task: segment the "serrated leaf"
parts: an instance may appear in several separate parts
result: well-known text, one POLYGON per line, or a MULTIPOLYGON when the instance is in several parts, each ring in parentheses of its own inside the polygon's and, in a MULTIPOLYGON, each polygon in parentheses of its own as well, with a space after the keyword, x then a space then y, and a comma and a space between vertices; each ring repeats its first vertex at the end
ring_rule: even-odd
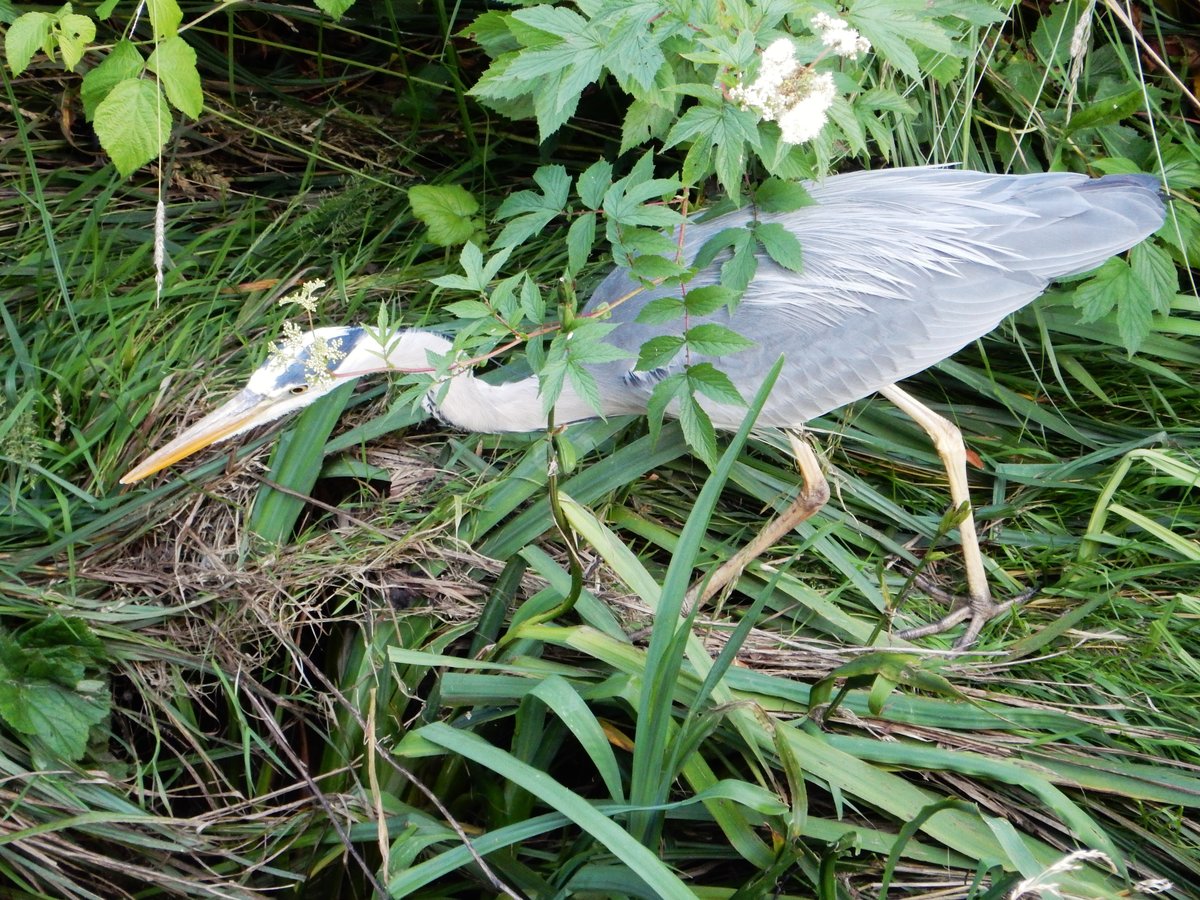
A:
POLYGON ((722 285, 708 285, 691 289, 685 295, 683 303, 684 308, 688 314, 699 317, 709 316, 722 307, 727 307, 732 303, 736 302, 737 296, 735 292, 722 285))
POLYGON ((675 296, 666 296, 652 299, 638 312, 635 321, 642 324, 664 324, 680 318, 685 313, 684 302, 675 296))
POLYGON ((197 57, 194 49, 182 38, 177 35, 161 41, 146 62, 147 67, 157 74, 170 103, 186 115, 196 119, 203 110, 203 96, 200 78, 196 64, 197 57))
POLYGON ((43 681, 23 681, 7 680, 0 685, 0 715, 14 730, 39 738, 51 753, 67 761, 78 761, 86 754, 88 737, 91 727, 103 721, 109 710, 109 698, 106 692, 85 695, 59 685, 43 681))
POLYGON ((101 145, 111 158, 120 174, 126 176, 156 157, 170 136, 172 122, 170 110, 157 84, 147 79, 136 79, 119 82, 96 107, 93 126, 101 145))
POLYGON ((733 405, 745 405, 745 400, 728 375, 708 362, 701 362, 688 367, 686 374, 689 382, 693 389, 718 402, 733 405))
POLYGON ((596 234, 596 213, 589 212, 575 219, 568 230, 567 238, 568 256, 568 268, 570 272, 575 273, 580 272, 590 257, 596 234))
POLYGON ((715 430, 710 418, 692 394, 688 392, 679 398, 679 412, 678 416, 686 442, 693 452, 711 468, 715 466, 717 461, 717 451, 715 430))
POLYGON ((639 371, 647 371, 666 366, 670 363, 683 347, 685 342, 681 335, 660 335, 644 343, 641 347, 635 369, 639 371))
POLYGON ((803 268, 803 256, 801 244, 794 234, 779 222, 758 223, 754 228, 754 235, 770 258, 779 265, 794 272, 801 272, 803 268))
POLYGON ((48 14, 40 12, 28 12, 17 18, 8 29, 5 35, 5 53, 11 72, 15 75, 21 74, 28 66, 33 56, 43 45, 48 38, 53 20, 48 14))
POLYGON ((479 209, 479 203, 471 193, 458 184, 444 185, 419 185, 408 189, 408 197, 414 216, 426 226, 428 240, 438 246, 449 246, 463 244, 470 240, 481 227, 475 216, 479 209))
POLYGON ((445 310, 455 317, 463 319, 471 319, 490 318, 493 312, 483 301, 473 300, 462 300, 453 302, 445 306, 445 310))
POLYGON ((1145 101, 1142 89, 1138 88, 1100 100, 1080 109, 1073 114, 1067 124, 1067 132, 1073 134, 1088 128, 1094 128, 1116 123, 1122 121, 1140 110, 1145 101))
POLYGON ((1094 273, 1092 277, 1075 288, 1073 298, 1076 307, 1080 309, 1083 322, 1093 322, 1108 314, 1121 298, 1123 290, 1127 290, 1132 278, 1132 272, 1124 260, 1115 257, 1108 260, 1094 273))
POLYGON ((638 256, 632 263, 629 268, 632 274, 637 278, 647 282, 660 283, 668 279, 680 277, 687 271, 687 267, 671 259, 655 254, 638 256))
POLYGON ((133 43, 127 40, 121 40, 112 49, 100 64, 86 73, 82 79, 81 96, 87 120, 91 121, 94 117, 96 107, 109 93, 115 85, 123 81, 138 78, 144 69, 144 61, 141 54, 133 43))
POLYGON ((752 280, 757 270, 758 258, 754 250, 754 242, 747 231, 746 239, 736 245, 732 255, 721 267, 721 284, 733 291, 736 296, 740 297, 752 280))
POLYGON ((576 184, 576 189, 581 201, 588 209, 595 210, 599 209, 605 193, 611 185, 613 168, 607 160, 600 159, 587 168, 578 178, 576 184))
POLYGON ((1144 291, 1153 310, 1162 313, 1168 313, 1179 288, 1178 273, 1167 251, 1159 245, 1147 241, 1134 246, 1130 252, 1130 263, 1134 278, 1144 291))
POLYGON ((157 42, 176 35, 178 31, 178 27, 182 20, 182 12, 176 0, 147 0, 146 6, 153 29, 153 36, 157 42))
POLYGON ((156 41, 161 41, 178 34, 178 27, 182 20, 182 12, 176 0, 147 0, 146 7, 153 29, 153 36, 156 41))
POLYGON ((776 178, 769 178, 754 191, 754 202, 763 212, 788 212, 811 205, 815 202, 807 190, 799 183, 776 178))
POLYGON ((667 377, 655 385, 647 402, 647 420, 649 436, 652 443, 656 443, 658 439, 666 412, 672 401, 681 394, 686 394, 686 386, 682 374, 675 374, 667 377))
POLYGON ((545 300, 536 283, 526 274, 520 291, 521 308, 527 318, 535 323, 541 323, 545 317, 545 300))
MULTIPOLYGON (((96 30, 95 23, 87 16, 72 13, 68 13, 61 16, 55 25, 55 29, 64 65, 69 70, 74 68, 82 58, 87 46, 95 37, 96 30)), ((68 3, 65 8, 70 8, 68 3)))
POLYGON ((736 353, 754 346, 755 342, 748 339, 727 327, 714 323, 705 323, 688 329, 684 334, 687 346, 695 354, 706 356, 719 356, 736 353))

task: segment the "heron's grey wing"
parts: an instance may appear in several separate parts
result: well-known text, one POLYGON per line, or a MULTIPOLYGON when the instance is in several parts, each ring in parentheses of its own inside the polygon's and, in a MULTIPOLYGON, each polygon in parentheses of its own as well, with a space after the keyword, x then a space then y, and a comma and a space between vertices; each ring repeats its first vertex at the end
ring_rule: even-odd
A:
MULTIPOLYGON (((1072 174, 997 176, 951 169, 917 168, 839 175, 809 188, 817 204, 789 213, 760 215, 760 220, 780 222, 797 236, 803 248, 804 272, 785 271, 760 253, 758 273, 731 318, 722 310, 709 319, 726 324, 756 343, 752 349, 714 361, 748 398, 778 356, 785 356, 785 367, 759 421, 763 425, 795 426, 929 367, 996 327, 1003 318, 1040 295, 1052 278, 1087 271, 1159 228, 1165 215, 1155 180, 1131 175, 1094 179, 1072 174)), ((643 407, 657 379, 670 372, 636 373, 618 363, 603 373, 613 411, 634 411, 643 407)), ((648 290, 618 309, 612 340, 634 353, 647 339, 683 327, 639 324, 634 319, 645 303, 664 292, 648 290)), ((708 237, 729 226, 749 221, 749 212, 741 211, 687 229, 684 252, 692 256, 708 237)), ((632 288, 628 274, 616 270, 595 291, 589 309, 632 288)), ((744 411, 712 405, 708 410, 718 425, 736 427, 744 411)), ((718 275, 715 265, 692 280, 690 287, 713 283, 718 275)))

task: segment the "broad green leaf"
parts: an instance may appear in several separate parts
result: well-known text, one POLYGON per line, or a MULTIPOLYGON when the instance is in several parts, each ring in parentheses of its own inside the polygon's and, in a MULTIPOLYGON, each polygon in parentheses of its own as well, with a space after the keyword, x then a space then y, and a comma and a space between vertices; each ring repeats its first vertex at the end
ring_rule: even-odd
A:
POLYGON ((1088 128, 1095 128, 1123 121, 1143 108, 1145 98, 1142 89, 1138 88, 1100 100, 1084 107, 1075 112, 1067 124, 1067 132, 1073 134, 1088 128))
POLYGON ((112 49, 100 64, 86 73, 82 79, 81 96, 86 118, 90 121, 94 118, 96 107, 106 97, 116 84, 139 77, 144 67, 144 61, 141 54, 133 43, 127 40, 121 40, 112 49))
POLYGON ((725 372, 721 371, 708 362, 702 362, 688 366, 686 374, 688 382, 695 390, 716 401, 731 405, 745 405, 745 400, 725 372))
POLYGON ((21 74, 28 66, 33 56, 43 45, 48 38, 53 21, 51 16, 42 12, 26 12, 8 27, 5 37, 5 53, 11 72, 15 75, 21 74))
POLYGON ((426 226, 428 240, 438 246, 450 246, 467 243, 482 227, 475 214, 479 211, 479 204, 475 197, 459 184, 444 185, 418 185, 409 189, 408 197, 414 216, 426 226))
POLYGON ((177 34, 179 25, 182 20, 182 12, 176 0, 147 0, 146 5, 156 41, 162 41, 177 34))
POLYGON ((639 311, 635 321, 644 324, 664 324, 680 318, 686 312, 684 302, 677 297, 671 296, 657 297, 650 301, 639 311))
POLYGON ((912 79, 920 81, 922 74, 921 67, 910 43, 920 45, 949 56, 962 56, 965 52, 958 47, 943 28, 928 18, 929 8, 924 0, 857 0, 845 16, 851 25, 871 41, 875 53, 895 66, 912 79))
POLYGON ((46 681, 5 678, 0 683, 0 715, 10 727, 23 734, 34 736, 41 740, 52 754, 68 761, 78 761, 86 754, 89 731, 105 719, 109 711, 109 695, 107 690, 97 689, 84 692, 46 681))
POLYGON ((588 209, 595 210, 599 209, 604 197, 605 193, 611 185, 613 168, 611 163, 601 158, 587 168, 578 178, 576 182, 576 190, 582 202, 588 209))
POLYGON ((570 272, 577 273, 581 271, 590 257, 596 234, 596 215, 593 211, 577 217, 571 224, 567 236, 568 258, 568 267, 570 272))
POLYGON ((475 300, 464 300, 449 303, 443 308, 455 317, 465 319, 473 319, 488 318, 492 316, 492 310, 485 303, 475 300))
POLYGON ((1146 241, 1134 246, 1130 252, 1130 264, 1135 279, 1145 292, 1153 310, 1162 313, 1168 313, 1179 288, 1178 273, 1167 251, 1159 245, 1146 241))
MULTIPOLYGON (((95 38, 96 28, 95 24, 89 17, 68 12, 60 17, 54 29, 57 37, 64 64, 67 69, 73 69, 80 62, 88 44, 95 38)), ((70 9, 70 3, 63 8, 70 9)))
POLYGON ((640 371, 648 371, 668 365, 683 347, 685 342, 684 338, 679 335, 660 335, 649 340, 642 345, 639 352, 639 357, 635 368, 640 371))
POLYGON ((711 468, 716 466, 718 456, 717 451, 715 430, 710 418, 700 405, 692 393, 686 391, 679 399, 679 410, 678 417, 688 446, 711 468))
POLYGON ((197 68, 195 50, 182 38, 176 35, 160 42, 146 62, 147 67, 157 74, 170 103, 186 115, 196 119, 203 110, 203 96, 199 74, 197 68))
POLYGON ((125 80, 115 85, 106 97, 97 105, 93 124, 101 145, 110 156, 120 174, 125 177, 144 164, 155 158, 170 136, 172 122, 170 110, 156 83, 146 79, 125 80))
POLYGON ((687 313, 694 316, 702 317, 710 315, 719 309, 737 301, 736 293, 724 285, 707 285, 689 290, 684 297, 683 306, 687 313))
POLYGON ((1082 310, 1084 322, 1092 322, 1108 314, 1115 307, 1118 332, 1127 351, 1134 354, 1150 332, 1155 301, 1146 286, 1140 283, 1133 270, 1123 259, 1114 258, 1109 260, 1087 281, 1076 287, 1074 294, 1075 304, 1082 310))
POLYGON ((754 346, 755 342, 748 339, 727 327, 714 323, 707 323, 688 328, 684 335, 688 349, 695 354, 706 356, 719 356, 736 353, 754 346))
POLYGON ((803 267, 803 254, 801 245, 796 236, 780 223, 775 222, 759 223, 754 228, 754 235, 770 258, 779 265, 794 272, 801 272, 803 267))
POLYGON ((757 207, 765 212, 789 212, 815 203, 808 191, 799 183, 776 178, 769 178, 754 191, 754 201, 757 207))

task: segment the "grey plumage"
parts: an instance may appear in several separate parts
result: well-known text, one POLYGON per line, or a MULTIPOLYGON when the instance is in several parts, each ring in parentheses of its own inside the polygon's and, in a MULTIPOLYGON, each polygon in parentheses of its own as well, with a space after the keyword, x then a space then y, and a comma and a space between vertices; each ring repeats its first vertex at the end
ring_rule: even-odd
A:
MULTIPOLYGON (((915 168, 842 174, 808 186, 815 204, 791 212, 759 215, 761 221, 783 223, 799 240, 803 250, 803 272, 783 270, 760 251, 757 274, 731 317, 724 309, 709 317, 756 342, 750 350, 711 360, 749 398, 778 356, 785 355, 784 369, 758 421, 763 426, 796 426, 927 368, 995 328, 1003 318, 1039 296, 1053 279, 1086 272, 1153 233, 1164 221, 1164 207, 1157 180, 1149 176, 1109 176, 1093 180, 1079 174, 994 175, 943 168, 915 168)), ((657 379, 619 362, 593 368, 609 413, 642 411, 657 379)), ((635 357, 642 343, 661 333, 679 333, 680 324, 646 325, 635 322, 639 310, 668 289, 646 289, 616 309, 611 319, 619 325, 608 339, 635 357)), ((724 228, 749 222, 752 212, 745 209, 705 222, 686 226, 684 256, 690 260, 704 242, 724 228)), ((618 268, 604 279, 584 309, 591 312, 637 288, 628 273, 618 268)), ((706 404, 717 426, 733 428, 742 422, 743 409, 706 404)), ((688 283, 689 289, 717 282, 720 273, 714 264, 688 283)))

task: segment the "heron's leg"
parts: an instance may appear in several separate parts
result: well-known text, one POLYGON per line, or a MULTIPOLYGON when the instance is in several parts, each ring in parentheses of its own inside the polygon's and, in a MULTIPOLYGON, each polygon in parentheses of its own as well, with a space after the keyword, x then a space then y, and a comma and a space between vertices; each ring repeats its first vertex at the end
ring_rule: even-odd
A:
POLYGON ((880 392, 917 423, 930 437, 947 472, 952 502, 955 508, 966 507, 967 513, 959 527, 968 587, 968 596, 964 605, 953 610, 937 622, 899 633, 900 638, 911 639, 942 632, 965 620, 969 620, 966 631, 956 642, 956 647, 965 648, 974 643, 982 628, 990 619, 1012 607, 1018 600, 998 604, 993 601, 988 584, 971 505, 966 468, 966 450, 962 435, 957 427, 897 386, 884 387, 880 392))
POLYGON ((814 452, 804 439, 790 430, 788 436, 803 482, 798 495, 791 505, 766 525, 759 534, 716 570, 709 579, 697 582, 689 591, 684 604, 686 610, 692 609, 697 601, 705 602, 738 577, 747 565, 776 543, 797 525, 809 518, 824 506, 830 495, 829 488, 814 452))

